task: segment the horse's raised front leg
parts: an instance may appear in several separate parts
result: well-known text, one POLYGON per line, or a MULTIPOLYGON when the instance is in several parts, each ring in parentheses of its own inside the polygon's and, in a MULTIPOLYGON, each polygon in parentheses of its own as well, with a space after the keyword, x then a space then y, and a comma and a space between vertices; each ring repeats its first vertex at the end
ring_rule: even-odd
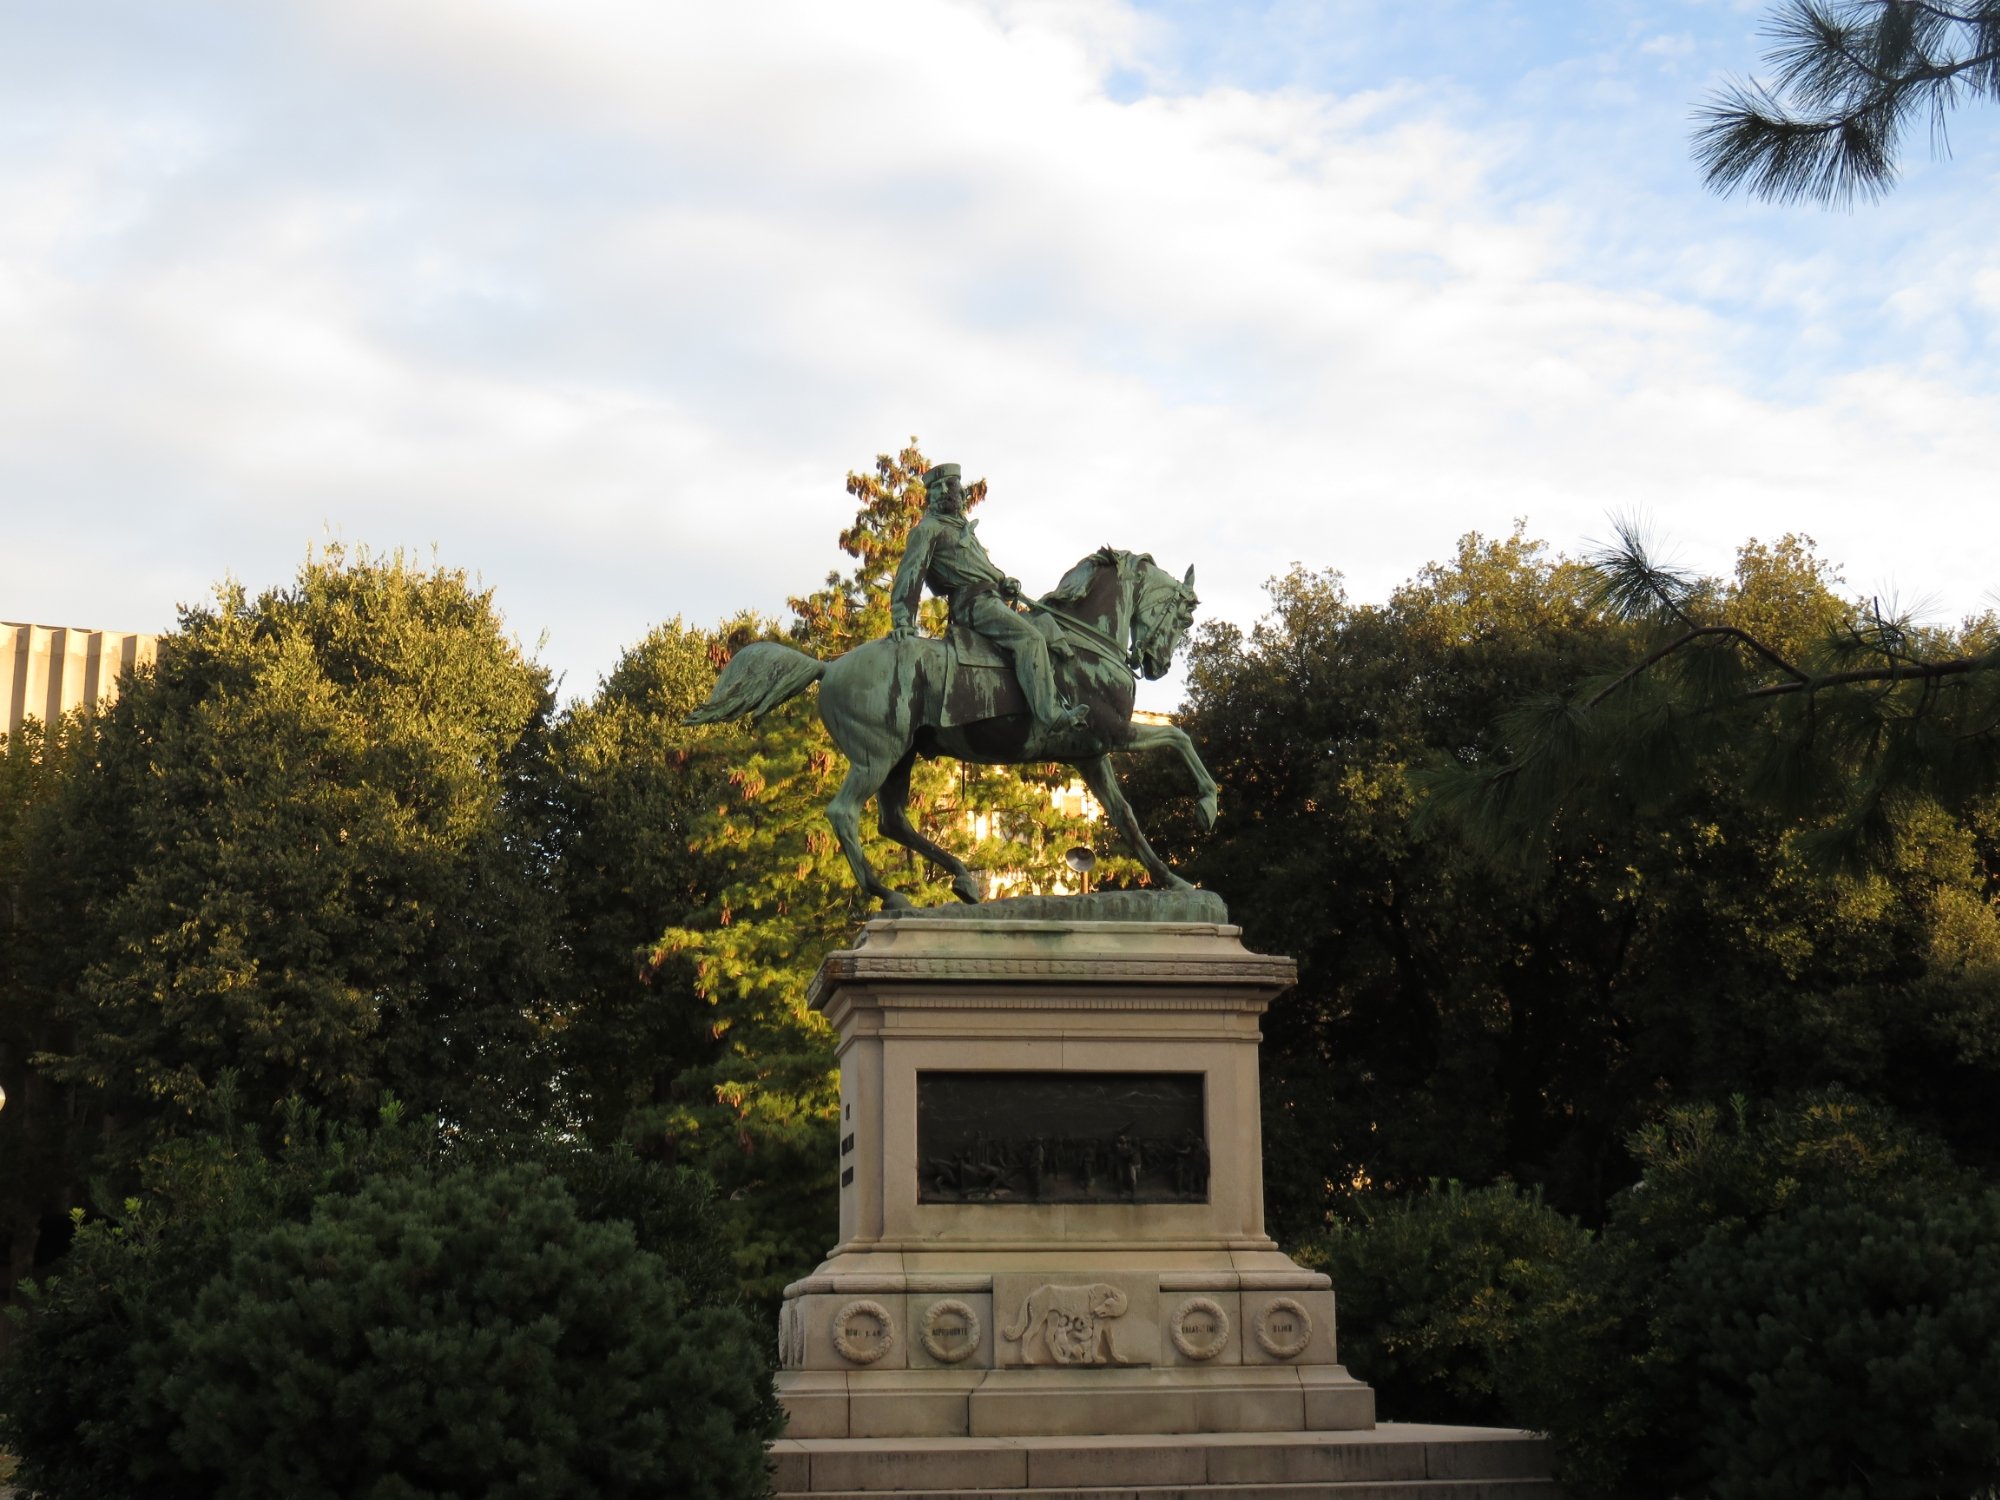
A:
POLYGON ((1133 726, 1133 735, 1129 745, 1136 750, 1163 748, 1171 749, 1177 753, 1195 781, 1198 792, 1198 814, 1203 830, 1213 828, 1218 812, 1218 787, 1197 753, 1190 738, 1184 730, 1174 725, 1141 724, 1133 726))
POLYGON ((867 859, 860 834, 860 816, 868 800, 885 778, 882 771, 865 759, 852 762, 840 790, 825 811, 857 882, 866 893, 881 900, 885 908, 906 908, 914 905, 908 897, 885 884, 875 872, 867 859))
POLYGON ((1132 810, 1122 794, 1108 755, 1073 763, 1131 848, 1153 879, 1165 888, 1180 890, 1192 889, 1192 884, 1172 871, 1149 845, 1132 810))
POLYGON ((967 866, 952 853, 928 839, 910 821, 907 812, 915 751, 911 750, 901 759, 883 783, 877 795, 879 830, 889 839, 919 854, 950 872, 954 894, 964 903, 977 903, 980 899, 978 886, 967 866))

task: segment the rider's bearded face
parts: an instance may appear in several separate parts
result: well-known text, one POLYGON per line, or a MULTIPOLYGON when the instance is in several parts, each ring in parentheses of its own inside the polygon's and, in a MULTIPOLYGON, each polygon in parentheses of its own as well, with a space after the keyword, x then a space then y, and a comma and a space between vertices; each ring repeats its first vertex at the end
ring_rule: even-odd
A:
POLYGON ((929 492, 928 502, 931 507, 948 514, 956 515, 963 511, 963 493, 961 481, 956 478, 948 478, 929 492))

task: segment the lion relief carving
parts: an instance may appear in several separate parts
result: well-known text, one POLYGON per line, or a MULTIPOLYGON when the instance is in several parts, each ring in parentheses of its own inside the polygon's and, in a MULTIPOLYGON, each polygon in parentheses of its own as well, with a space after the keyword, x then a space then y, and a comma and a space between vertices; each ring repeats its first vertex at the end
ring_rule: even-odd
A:
POLYGON ((1045 1285, 1028 1294, 1012 1324, 1001 1330, 1005 1338, 1021 1343, 1022 1364, 1097 1366, 1147 1363, 1142 1359, 1129 1359, 1118 1354, 1113 1343, 1112 1322, 1126 1312, 1129 1303, 1126 1291, 1104 1282, 1077 1286, 1045 1285))

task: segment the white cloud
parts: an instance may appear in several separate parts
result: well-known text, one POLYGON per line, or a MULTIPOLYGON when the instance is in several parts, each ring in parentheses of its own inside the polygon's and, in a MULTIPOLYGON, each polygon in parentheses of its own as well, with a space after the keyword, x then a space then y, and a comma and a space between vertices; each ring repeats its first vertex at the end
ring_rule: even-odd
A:
MULTIPOLYGON (((654 619, 779 604, 836 566, 842 472, 912 433, 995 483, 984 534, 1007 567, 1036 583, 1104 540, 1197 564, 1211 609, 1246 618, 1264 577, 1295 559, 1346 568, 1358 596, 1378 597, 1469 528, 1503 532, 1517 513, 1558 543, 1601 532, 1606 509, 1648 508, 1710 568, 1746 536, 1800 529, 1973 603, 1987 563, 1924 546, 1925 531, 2000 458, 1993 403, 1888 362, 1782 404, 1746 375, 1747 334, 1696 298, 1744 280, 1807 327, 1828 277, 1810 254, 1769 266, 1746 241, 1681 251, 1673 286, 1624 287, 1592 262, 1592 217, 1579 202, 1506 203, 1489 184, 1514 142, 1431 113, 1407 85, 1355 97, 1218 88, 1114 101, 1111 71, 1148 75, 1159 26, 1119 4, 802 3, 696 7, 586 0, 559 8, 488 0, 333 0, 278 11, 226 4, 186 7, 205 71, 109 61, 15 78, 0 179, 0 483, 38 508, 28 531, 48 547, 87 527, 97 566, 63 578, 18 553, 0 560, 0 612, 144 628, 227 567, 257 584, 286 575, 323 523, 377 544, 437 542, 443 559, 481 570, 526 636, 547 628, 578 692, 654 619), (1881 536, 1886 493, 1898 494, 1898 537, 1881 536)), ((116 7, 41 39, 50 59, 116 44, 116 7)))

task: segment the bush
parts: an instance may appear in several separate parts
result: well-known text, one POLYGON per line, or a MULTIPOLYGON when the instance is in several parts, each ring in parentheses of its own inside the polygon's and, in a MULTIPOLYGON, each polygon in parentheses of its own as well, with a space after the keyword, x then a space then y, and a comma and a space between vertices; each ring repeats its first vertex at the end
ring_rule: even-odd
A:
POLYGON ((102 1223, 84 1226, 54 1280, 23 1284, 21 1306, 11 1310, 23 1326, 0 1368, 0 1444, 19 1457, 14 1482, 24 1493, 66 1500, 192 1500, 204 1492, 158 1475, 170 1426, 154 1408, 138 1400, 132 1360, 134 1341, 157 1329, 157 1301, 148 1285, 162 1260, 195 1261, 193 1255, 160 1255, 157 1235, 146 1231, 120 1231, 102 1223))
POLYGON ((1710 1104, 1669 1109, 1664 1119, 1635 1133, 1627 1143, 1643 1169, 1640 1182, 1613 1200, 1609 1227, 1652 1261, 1664 1263, 1710 1235, 1737 1237, 1773 1217, 1834 1194, 1860 1193, 1874 1201, 1912 1204, 1962 1190, 1973 1181, 1938 1140, 1917 1130, 1890 1109, 1836 1088, 1753 1109, 1740 1095, 1724 1109, 1710 1104))
POLYGON ((1663 1324, 1680 1348, 1698 1353, 1703 1455, 1717 1500, 1913 1500, 1991 1493, 2000 1482, 2000 1193, 1927 1203, 1913 1213, 1894 1213, 1854 1201, 1809 1206, 1750 1235, 1740 1246, 1706 1242, 1683 1259, 1678 1278, 1685 1298, 1668 1311, 1663 1324))
POLYGON ((739 1312, 691 1307, 658 1258, 638 1248, 629 1225, 581 1221, 568 1194, 542 1171, 525 1165, 425 1179, 376 1180, 355 1195, 324 1200, 308 1223, 279 1225, 246 1242, 168 1337, 140 1356, 178 1422, 173 1448, 190 1468, 213 1474, 221 1500, 256 1500, 280 1494, 305 1500, 672 1496, 734 1500, 766 1488, 765 1443, 778 1432, 766 1371, 739 1312))
POLYGON ((1501 1370, 1523 1326, 1549 1298, 1562 1295, 1590 1238, 1580 1226, 1509 1184, 1468 1191, 1455 1182, 1406 1200, 1301 1249, 1301 1260, 1327 1270, 1335 1283, 1342 1362, 1375 1387, 1381 1409, 1398 1420, 1476 1422, 1505 1421, 1509 1407, 1501 1370))
POLYGON ((214 1134, 164 1142, 141 1165, 142 1192, 117 1207, 115 1216, 86 1221, 79 1210, 73 1246, 48 1279, 22 1286, 19 1336, 0 1365, 0 1444, 18 1454, 20 1489, 64 1500, 190 1500, 212 1494, 211 1487, 183 1471, 170 1450, 173 1417, 140 1379, 135 1359, 139 1348, 167 1337, 173 1319, 191 1308, 195 1291, 226 1265, 233 1244, 274 1222, 306 1216, 318 1195, 355 1190, 371 1173, 415 1170, 427 1157, 432 1134, 387 1105, 376 1131, 329 1127, 294 1100, 285 1107, 280 1129, 287 1147, 275 1157, 262 1153, 252 1131, 223 1126, 214 1134))
MULTIPOLYGON (((1501 1374, 1513 1421, 1551 1434, 1559 1478, 1571 1494, 1636 1500, 1722 1495, 1731 1453, 1791 1443, 1794 1418, 1743 1397, 1768 1377, 1747 1353, 1720 1367, 1709 1319, 1758 1315, 1749 1266, 1818 1224, 1919 1222, 1967 1199, 1973 1183, 1941 1146, 1881 1107, 1835 1091, 1772 1106, 1682 1106, 1629 1142, 1644 1167, 1642 1180, 1615 1200, 1606 1230, 1588 1254, 1576 1259, 1566 1292, 1541 1303, 1507 1354, 1501 1374), (1717 1411, 1726 1408, 1733 1437, 1718 1448, 1717 1411)), ((1859 1370, 1841 1369, 1817 1343, 1842 1318, 1864 1315, 1833 1289, 1867 1282, 1866 1250, 1851 1238, 1828 1241, 1815 1252, 1829 1281, 1824 1325, 1815 1335, 1800 1321, 1789 1359, 1826 1366, 1829 1397, 1819 1430, 1860 1422, 1867 1381, 1859 1370)), ((1878 1439, 1922 1454, 1935 1438, 1906 1402, 1876 1407, 1878 1439)), ((1891 1322, 1869 1356, 1884 1367, 1915 1355, 1907 1325, 1891 1322)), ((1792 1488, 1775 1472, 1750 1495, 1818 1500, 1829 1491, 1810 1483, 1792 1488)))
MULTIPOLYGON (((722 1248, 727 1236, 714 1182, 693 1168, 667 1165, 640 1157, 626 1142, 594 1150, 563 1141, 509 1142, 488 1142, 466 1156, 494 1167, 509 1159, 533 1161, 557 1178, 568 1192, 580 1217, 591 1222, 621 1221, 633 1229, 638 1247, 660 1258, 668 1275, 679 1282, 689 1303, 700 1306, 737 1306, 740 1299, 735 1266, 722 1248)), ((775 1340, 775 1314, 767 1321, 775 1340)))
MULTIPOLYGON (((593 1153, 543 1142, 456 1147, 469 1162, 441 1176, 435 1128, 403 1123, 392 1108, 378 1130, 329 1129, 295 1106, 284 1121, 285 1150, 267 1158, 247 1133, 171 1142, 145 1163, 143 1192, 112 1218, 82 1225, 70 1254, 27 1299, 21 1335, 0 1368, 0 1445, 20 1454, 19 1486, 57 1500, 201 1500, 225 1493, 310 1493, 304 1488, 223 1489, 239 1461, 213 1461, 221 1433, 245 1433, 333 1383, 352 1393, 393 1385, 390 1370, 370 1370, 369 1317, 388 1318, 377 1333, 428 1325, 434 1348, 472 1348, 471 1325, 451 1329, 449 1315, 475 1318, 484 1288, 512 1286, 522 1296, 502 1311, 529 1328, 511 1346, 520 1356, 563 1368, 573 1389, 588 1384, 563 1362, 597 1334, 566 1332, 571 1316, 600 1329, 604 1294, 576 1280, 598 1278, 657 1311, 663 1297, 676 1331, 630 1328, 624 1352, 598 1351, 603 1366, 709 1339, 703 1373, 682 1371, 678 1387, 643 1383, 665 1403, 654 1419, 702 1472, 675 1480, 683 1493, 751 1494, 761 1482, 762 1446, 777 1424, 761 1345, 733 1305, 733 1278, 715 1237, 710 1191, 697 1175, 643 1163, 626 1152, 593 1153), (214 1286, 237 1286, 254 1308, 253 1289, 285 1252, 280 1244, 347 1245, 301 1271, 297 1290, 322 1317, 345 1305, 348 1375, 318 1374, 278 1402, 278 1386, 239 1392, 222 1376, 213 1404, 174 1372, 230 1309, 215 1302, 214 1286), (390 1200, 398 1205, 408 1321, 341 1282, 368 1272, 369 1262, 350 1253, 369 1223, 381 1229, 390 1200), (491 1225, 461 1223, 482 1194, 491 1225), (428 1245, 450 1247, 420 1275, 428 1245), (479 1233, 497 1234, 475 1261, 479 1233)), ((432 1399, 485 1411, 523 1398, 528 1374, 476 1360, 451 1368, 432 1399)), ((638 1438, 604 1456, 641 1474, 652 1459, 638 1438)), ((343 1411, 321 1417, 338 1434, 358 1432, 373 1415, 343 1411)), ((542 1488, 537 1493, 621 1494, 594 1479, 580 1489, 542 1488)), ((458 1495, 504 1494, 470 1474, 458 1495)), ((530 1426, 517 1429, 531 1444, 558 1441, 530 1426)), ((300 1336, 334 1338, 299 1323, 300 1336)))

